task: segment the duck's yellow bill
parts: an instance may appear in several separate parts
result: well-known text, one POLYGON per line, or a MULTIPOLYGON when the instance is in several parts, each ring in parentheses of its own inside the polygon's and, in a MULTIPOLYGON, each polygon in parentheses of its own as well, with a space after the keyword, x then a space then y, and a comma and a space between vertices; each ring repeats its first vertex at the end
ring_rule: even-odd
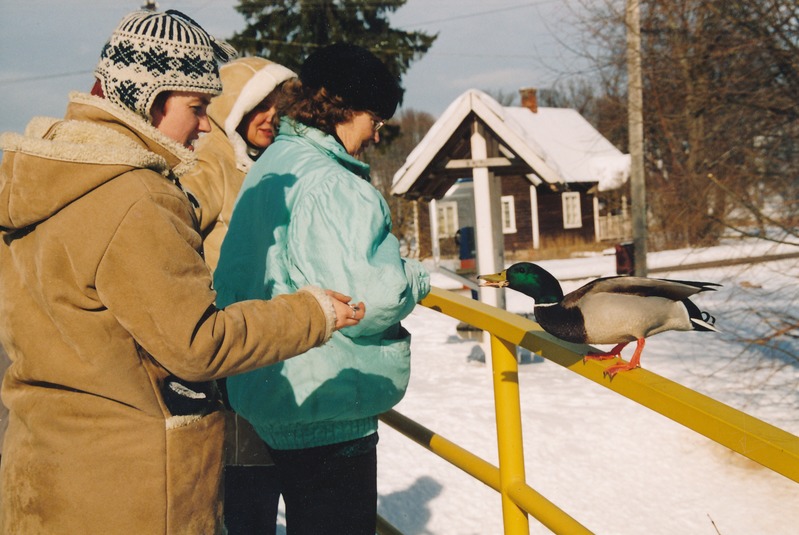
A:
POLYGON ((495 287, 500 288, 507 286, 508 282, 506 276, 506 271, 502 271, 502 272, 494 274, 479 275, 477 278, 481 281, 481 286, 495 287))

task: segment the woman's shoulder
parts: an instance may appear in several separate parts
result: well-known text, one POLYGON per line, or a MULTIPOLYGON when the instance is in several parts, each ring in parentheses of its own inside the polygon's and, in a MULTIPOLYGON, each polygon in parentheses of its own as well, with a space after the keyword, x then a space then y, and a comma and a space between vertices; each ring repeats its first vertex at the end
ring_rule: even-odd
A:
POLYGON ((264 154, 262 158, 256 163, 253 169, 261 176, 266 176, 272 174, 290 174, 297 177, 306 186, 320 182, 329 184, 344 180, 355 175, 339 163, 335 157, 327 151, 312 143, 308 143, 297 137, 290 137, 283 140, 276 141, 264 154))
POLYGON ((185 206, 191 207, 191 203, 180 183, 174 176, 168 177, 147 169, 134 169, 119 175, 113 180, 108 182, 105 186, 116 190, 114 197, 121 204, 133 205, 140 203, 151 203, 174 207, 180 206, 181 212, 185 206))

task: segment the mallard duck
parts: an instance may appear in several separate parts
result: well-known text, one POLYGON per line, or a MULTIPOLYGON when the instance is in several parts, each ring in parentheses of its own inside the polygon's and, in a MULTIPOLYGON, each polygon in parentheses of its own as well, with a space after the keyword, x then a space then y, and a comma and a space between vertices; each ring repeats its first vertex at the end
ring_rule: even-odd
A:
POLYGON ((591 344, 617 344, 609 351, 586 354, 585 358, 602 360, 619 357, 623 348, 633 341, 638 343, 630 362, 609 366, 604 372, 612 378, 616 373, 640 367, 640 359, 647 337, 669 330, 719 331, 714 327, 715 319, 692 303, 688 297, 701 292, 714 290, 719 284, 703 282, 619 276, 599 278, 564 296, 560 283, 554 276, 536 264, 523 262, 514 264, 501 273, 478 276, 484 286, 507 287, 535 299, 534 314, 536 320, 546 332, 568 342, 591 344))

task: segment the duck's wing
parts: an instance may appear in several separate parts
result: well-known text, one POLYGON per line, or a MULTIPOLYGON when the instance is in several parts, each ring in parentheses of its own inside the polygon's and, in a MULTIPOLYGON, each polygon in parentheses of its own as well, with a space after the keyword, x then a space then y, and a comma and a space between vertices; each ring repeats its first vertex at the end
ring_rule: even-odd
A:
POLYGON ((714 283, 637 277, 617 276, 597 279, 566 295, 562 302, 564 307, 578 306, 579 301, 589 294, 608 293, 631 295, 643 297, 660 297, 680 301, 702 291, 714 290, 721 285, 714 283))

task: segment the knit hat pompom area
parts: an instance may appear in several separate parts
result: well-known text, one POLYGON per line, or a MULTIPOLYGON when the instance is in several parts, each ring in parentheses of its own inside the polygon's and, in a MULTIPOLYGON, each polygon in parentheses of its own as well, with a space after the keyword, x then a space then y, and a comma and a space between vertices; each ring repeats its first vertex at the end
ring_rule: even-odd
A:
POLYGON ((302 65, 299 77, 304 86, 316 90, 324 88, 330 93, 341 98, 347 106, 355 110, 373 112, 382 119, 391 119, 402 98, 403 90, 397 78, 393 76, 384 63, 370 51, 357 45, 345 43, 338 43, 321 48, 310 55, 302 65))
POLYGON ((225 62, 237 56, 235 49, 225 42, 214 38, 190 17, 176 10, 168 10, 162 13, 144 10, 132 12, 123 18, 102 50, 100 60, 95 70, 95 75, 100 82, 105 98, 118 105, 133 111, 151 121, 150 109, 157 95, 165 90, 207 93, 213 95, 219 94, 222 88, 217 61, 225 62))

